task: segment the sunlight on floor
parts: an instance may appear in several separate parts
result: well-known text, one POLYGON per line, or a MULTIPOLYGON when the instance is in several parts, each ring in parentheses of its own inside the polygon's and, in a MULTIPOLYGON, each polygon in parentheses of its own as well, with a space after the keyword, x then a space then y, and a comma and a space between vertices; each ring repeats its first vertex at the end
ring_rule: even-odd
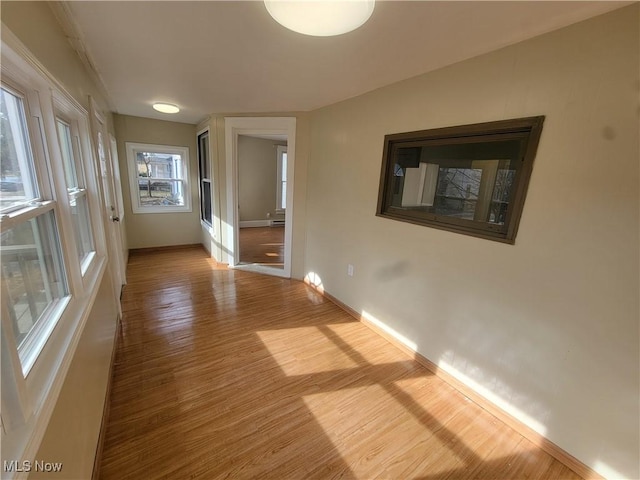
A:
POLYGON ((321 330, 348 355, 360 364, 376 365, 389 364, 396 362, 403 362, 407 361, 407 357, 405 353, 397 349, 384 348, 388 345, 387 341, 380 337, 372 337, 369 330, 358 322, 348 322, 346 323, 322 325, 321 330), (375 348, 374 344, 379 344, 379 348, 375 348), (357 349, 357 344, 361 347, 357 349))
MULTIPOLYGON (((366 479, 379 476, 383 478, 407 478, 407 471, 411 471, 414 466, 406 458, 416 459, 416 452, 428 448, 430 452, 447 447, 424 424, 408 412, 405 407, 381 386, 375 384, 370 386, 304 396, 303 400, 356 478, 366 479), (398 411, 394 421, 382 420, 381 412, 398 411), (399 433, 409 442, 397 442, 399 433), (370 398, 376 398, 377 402, 371 402, 370 398), (385 466, 381 472, 381 465, 385 466)), ((430 473, 436 474, 441 471, 438 466, 434 466, 430 473)))
POLYGON ((256 333, 287 376, 316 373, 357 367, 356 363, 339 348, 332 343, 330 339, 316 327, 297 327, 299 328, 261 331, 256 333), (325 346, 323 354, 309 354, 320 344, 328 344, 329 348, 325 346))

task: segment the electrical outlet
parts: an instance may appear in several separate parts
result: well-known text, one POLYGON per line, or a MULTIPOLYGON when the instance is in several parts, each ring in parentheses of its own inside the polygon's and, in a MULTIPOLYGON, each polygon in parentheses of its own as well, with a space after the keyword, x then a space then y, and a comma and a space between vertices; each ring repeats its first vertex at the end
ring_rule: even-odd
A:
POLYGON ((352 264, 348 264, 347 271, 348 276, 353 276, 354 274, 354 266, 352 264))

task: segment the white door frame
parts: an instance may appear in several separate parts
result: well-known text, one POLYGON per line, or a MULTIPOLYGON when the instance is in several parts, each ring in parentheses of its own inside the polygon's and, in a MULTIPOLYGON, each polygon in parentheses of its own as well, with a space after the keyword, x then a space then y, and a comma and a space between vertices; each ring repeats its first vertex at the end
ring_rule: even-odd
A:
POLYGON ((115 228, 117 236, 119 251, 118 260, 120 264, 119 274, 123 285, 126 285, 126 266, 128 262, 128 252, 124 247, 122 229, 121 225, 124 218, 124 206, 122 194, 122 185, 117 148, 117 143, 115 137, 109 132, 110 141, 109 158, 111 159, 112 175, 112 182, 114 189, 117 216, 120 220, 115 228))
POLYGON ((240 262, 239 251, 238 159, 237 148, 239 135, 286 135, 288 148, 287 163, 287 185, 286 196, 284 265, 283 269, 272 267, 253 265, 242 266, 246 269, 287 278, 291 276, 293 216, 294 175, 295 153, 296 117, 225 117, 226 182, 227 198, 227 227, 228 263, 231 268, 238 267, 240 262))
POLYGON ((105 119, 93 97, 89 97, 90 102, 92 137, 100 174, 104 205, 102 210, 105 229, 107 253, 112 279, 112 287, 119 315, 122 315, 120 296, 125 280, 124 261, 123 257, 120 226, 117 205, 116 189, 121 187, 114 183, 114 172, 113 158, 110 153, 110 138, 105 119))

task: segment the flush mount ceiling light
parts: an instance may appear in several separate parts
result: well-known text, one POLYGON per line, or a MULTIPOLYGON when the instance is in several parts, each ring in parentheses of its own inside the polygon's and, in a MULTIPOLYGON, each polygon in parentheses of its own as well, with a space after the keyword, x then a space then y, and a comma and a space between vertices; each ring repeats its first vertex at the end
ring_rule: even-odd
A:
POLYGON ((343 34, 356 29, 362 25, 369 19, 373 12, 376 0, 296 0, 263 0, 270 15, 279 23, 290 30, 307 35, 316 36, 331 36, 343 34))
POLYGON ((153 107, 155 110, 160 112, 170 114, 177 113, 181 110, 176 106, 171 104, 163 103, 155 103, 154 102, 153 107))

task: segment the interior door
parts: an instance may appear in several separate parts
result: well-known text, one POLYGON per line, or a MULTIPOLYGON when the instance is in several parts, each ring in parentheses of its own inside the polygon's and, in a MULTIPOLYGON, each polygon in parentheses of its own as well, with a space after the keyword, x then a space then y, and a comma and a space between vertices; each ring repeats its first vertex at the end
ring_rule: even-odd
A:
POLYGON ((114 198, 116 210, 119 221, 115 226, 120 254, 119 256, 122 285, 126 284, 126 268, 128 253, 123 240, 123 235, 124 205, 122 195, 122 184, 119 165, 119 160, 117 152, 117 142, 113 135, 110 135, 110 147, 109 151, 110 159, 110 164, 112 168, 112 181, 114 192, 114 198))
POLYGON ((120 314, 120 296, 125 279, 124 256, 122 250, 122 234, 120 226, 120 219, 117 201, 118 196, 116 192, 121 187, 114 182, 114 174, 115 166, 110 152, 106 122, 95 101, 91 98, 91 122, 94 145, 99 162, 102 187, 104 215, 107 240, 107 250, 109 265, 112 275, 113 290, 115 294, 120 314))

